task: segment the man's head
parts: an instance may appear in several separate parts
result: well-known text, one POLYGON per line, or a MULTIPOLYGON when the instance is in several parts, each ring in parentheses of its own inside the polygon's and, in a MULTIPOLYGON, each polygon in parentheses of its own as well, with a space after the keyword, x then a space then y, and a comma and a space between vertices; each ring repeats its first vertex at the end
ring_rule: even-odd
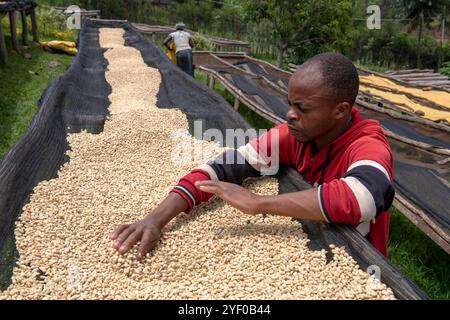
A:
POLYGON ((178 30, 184 30, 186 26, 185 25, 183 22, 179 22, 175 25, 175 29, 178 30))
POLYGON ((355 101, 359 88, 359 79, 357 71, 351 60, 340 54, 334 53, 321 53, 311 58, 300 66, 289 81, 288 97, 290 108, 287 114, 288 123, 290 131, 300 142, 307 142, 317 140, 334 134, 344 127, 350 116, 351 109, 355 101))

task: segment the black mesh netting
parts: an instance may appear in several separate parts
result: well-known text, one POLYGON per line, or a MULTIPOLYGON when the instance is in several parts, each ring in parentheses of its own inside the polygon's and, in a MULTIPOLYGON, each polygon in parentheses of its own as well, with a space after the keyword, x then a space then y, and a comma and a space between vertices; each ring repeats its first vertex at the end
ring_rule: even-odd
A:
MULTIPOLYGON (((411 124, 399 121, 385 119, 381 118, 375 119, 380 122, 382 126, 391 131, 403 137, 405 137, 415 141, 422 142, 433 146, 450 149, 450 143, 424 134, 415 129, 411 124)), ((362 112, 362 116, 366 118, 374 118, 374 116, 369 116, 362 112)))
POLYGON ((265 69, 255 62, 242 60, 236 63, 235 65, 244 69, 244 70, 247 69, 251 72, 256 75, 263 76, 269 80, 270 81, 286 90, 287 90, 288 86, 289 79, 280 77, 269 73, 265 69))
POLYGON ((395 188, 417 204, 421 208, 433 216, 433 218, 448 229, 450 229, 450 191, 448 185, 436 170, 421 167, 401 162, 402 161, 395 161, 395 188))
POLYGON ((21 9, 28 6, 36 7, 37 6, 36 2, 35 2, 31 0, 9 0, 5 1, 1 1, 0 4, 0 12, 8 12, 21 9))
MULTIPOLYGON (((23 206, 28 200, 34 186, 42 180, 54 178, 61 165, 67 160, 64 154, 68 147, 66 137, 67 133, 86 129, 94 133, 101 131, 106 117, 109 103, 107 97, 111 91, 103 75, 108 64, 103 57, 104 50, 98 46, 98 27, 121 27, 127 31, 125 35, 126 45, 139 49, 147 65, 160 69, 162 81, 158 97, 158 106, 166 108, 179 108, 191 119, 203 119, 206 128, 217 128, 221 130, 239 128, 245 129, 250 127, 236 111, 220 96, 184 73, 169 61, 163 52, 154 44, 149 42, 127 22, 86 20, 81 31, 79 41, 79 53, 65 75, 55 80, 45 92, 41 100, 39 111, 23 136, 8 152, 0 164, 0 254, 1 288, 7 286, 10 282, 12 267, 17 254, 14 243, 14 223, 23 206)), ((381 268, 381 280, 392 288, 397 298, 404 299, 426 299, 427 297, 413 282, 373 248, 364 237, 352 228, 341 225, 334 225, 312 222, 303 222, 303 228, 309 235, 311 249, 325 249, 331 259, 328 245, 332 243, 346 248, 363 269, 375 264, 381 268)), ((278 176, 280 183, 280 192, 291 192, 311 187, 291 168, 282 168, 278 176)))
POLYGON ((13 11, 18 9, 18 7, 16 3, 14 2, 9 2, 1 3, 0 1, 0 13, 4 12, 8 12, 13 11))
POLYGON ((67 160, 65 153, 68 147, 66 136, 68 132, 77 132, 84 128, 93 133, 101 132, 108 112, 110 87, 106 81, 104 75, 107 63, 103 56, 104 50, 98 46, 98 31, 94 28, 83 28, 80 34, 79 53, 64 76, 54 79, 51 84, 44 92, 39 102, 39 110, 26 131, 20 139, 5 155, 0 164, 0 258, 0 287, 4 287, 10 280, 15 250, 13 239, 14 223, 23 206, 28 200, 30 194, 35 186, 41 181, 50 179, 55 177, 60 166, 67 160))
MULTIPOLYGON (((240 73, 235 70, 231 70, 219 65, 207 67, 214 69, 221 74, 232 80, 235 86, 247 95, 254 98, 256 96, 260 97, 268 109, 283 119, 286 119, 286 113, 288 110, 287 102, 278 95, 272 95, 271 89, 262 86, 258 79, 248 75, 243 72, 240 73)), ((401 136, 417 141, 429 144, 438 147, 450 149, 450 143, 440 137, 434 137, 435 132, 430 132, 427 134, 422 133, 405 121, 396 120, 392 119, 388 119, 381 114, 372 112, 366 112, 370 110, 363 110, 362 115, 366 118, 371 118, 379 121, 384 127, 401 136)), ((277 85, 281 80, 287 84, 288 80, 269 73, 261 66, 253 61, 242 60, 234 63, 234 65, 257 76, 263 76, 277 85)), ((215 60, 216 64, 220 63, 220 60, 215 60)))
MULTIPOLYGON (((260 97, 269 110, 270 110, 280 117, 284 119, 286 118, 286 114, 289 108, 287 103, 284 102, 279 98, 273 95, 269 94, 264 90, 254 84, 254 82, 244 75, 238 74, 230 74, 234 85, 247 95, 252 96, 256 96, 260 97)), ((220 74, 227 74, 227 71, 221 71, 220 74)))

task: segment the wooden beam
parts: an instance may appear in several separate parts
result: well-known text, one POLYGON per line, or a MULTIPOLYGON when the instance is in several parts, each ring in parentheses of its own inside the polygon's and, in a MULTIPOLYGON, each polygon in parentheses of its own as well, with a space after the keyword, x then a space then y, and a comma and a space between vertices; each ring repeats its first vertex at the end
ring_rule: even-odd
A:
POLYGON ((209 88, 213 89, 214 91, 215 85, 215 80, 214 76, 210 76, 208 84, 209 88))
POLYGON ((417 78, 426 78, 441 77, 445 77, 445 76, 435 73, 415 73, 411 74, 399 75, 395 75, 393 76, 402 80, 407 80, 417 78))
POLYGON ((240 105, 240 101, 238 97, 236 95, 235 97, 234 104, 234 108, 237 112, 239 109, 240 105))
POLYGON ((439 225, 434 222, 432 218, 428 216, 425 212, 416 208, 404 197, 397 191, 395 197, 393 204, 399 211, 421 230, 431 239, 449 254, 450 254, 450 241, 449 236, 439 225))
POLYGON ((0 21, 0 59, 2 63, 7 64, 8 62, 8 57, 5 40, 4 36, 3 27, 2 29, 1 18, 0 21))
POLYGON ((33 41, 35 42, 39 42, 38 27, 37 23, 37 19, 36 14, 34 6, 32 9, 31 7, 30 14, 32 27, 33 41))
POLYGON ((414 73, 432 73, 435 71, 432 69, 408 69, 410 70, 406 70, 390 71, 386 72, 386 73, 394 75, 398 75, 414 73))
POLYGON ((200 65, 199 70, 211 74, 215 78, 226 88, 241 100, 247 107, 266 119, 276 124, 283 123, 286 121, 279 117, 271 111, 268 110, 257 103, 253 101, 245 95, 242 91, 237 88, 232 84, 225 78, 216 71, 200 65))
POLYGON ((11 36, 12 44, 13 51, 20 52, 20 49, 17 34, 17 18, 16 13, 15 11, 11 11, 10 13, 9 11, 10 27, 11 36))
POLYGON ((437 154, 446 156, 450 156, 450 150, 425 143, 413 140, 399 135, 383 127, 383 132, 384 130, 385 135, 391 138, 402 142, 428 151, 437 154))
POLYGON ((450 157, 447 158, 436 162, 438 163, 436 164, 444 165, 442 164, 450 163, 450 157))
POLYGON ((22 45, 24 46, 28 46, 28 30, 27 25, 26 14, 25 10, 21 10, 20 12, 21 16, 22 26, 22 45))
POLYGON ((409 81, 422 80, 422 79, 426 80, 430 79, 431 80, 443 80, 447 79, 448 81, 449 77, 448 76, 440 74, 430 74, 426 76, 415 76, 413 75, 409 77, 397 76, 396 77, 405 81, 409 81))

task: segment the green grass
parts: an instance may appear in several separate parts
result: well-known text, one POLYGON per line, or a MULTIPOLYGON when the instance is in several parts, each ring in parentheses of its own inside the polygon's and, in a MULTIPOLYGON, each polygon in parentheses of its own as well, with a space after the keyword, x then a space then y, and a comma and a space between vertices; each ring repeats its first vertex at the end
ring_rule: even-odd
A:
POLYGON ((393 208, 392 209, 389 243, 389 259, 404 272, 433 299, 450 299, 450 256, 421 231, 402 214, 397 209, 393 208))
MULTIPOLYGON (((406 274, 432 299, 450 299, 450 256, 429 238, 402 214, 396 208, 392 207, 391 212, 390 236, 388 244, 389 250, 389 259, 401 270, 406 274)), ((273 127, 272 123, 258 115, 248 108, 241 104, 239 112, 254 128, 261 129, 267 129, 273 127)), ((215 88, 230 104, 230 109, 235 101, 231 94, 226 94, 225 89, 220 83, 216 83, 215 88)), ((205 83, 207 78, 201 73, 196 71, 195 76, 198 81, 205 83)), ((373 66, 365 66, 373 70, 373 66)), ((377 71, 383 71, 380 67, 377 71)))
POLYGON ((57 76, 63 74, 74 58, 68 55, 52 54, 46 53, 42 49, 31 42, 28 49, 24 49, 18 54, 11 51, 9 34, 5 39, 8 46, 9 62, 6 66, 0 64, 0 159, 2 159, 5 153, 19 138, 27 128, 38 109, 37 102, 45 88, 49 85, 52 79, 57 76), (56 61, 60 63, 59 67, 51 69, 48 65, 49 61, 56 61), (25 53, 30 53, 33 59, 29 60, 24 58, 25 53))

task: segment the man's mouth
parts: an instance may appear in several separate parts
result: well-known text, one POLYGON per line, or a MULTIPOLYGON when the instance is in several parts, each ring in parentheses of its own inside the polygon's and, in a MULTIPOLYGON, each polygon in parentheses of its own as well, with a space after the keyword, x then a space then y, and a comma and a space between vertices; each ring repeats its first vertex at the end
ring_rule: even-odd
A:
POLYGON ((302 130, 300 130, 291 125, 288 124, 288 129, 291 135, 292 135, 298 140, 304 141, 307 137, 302 130))
POLYGON ((288 124, 288 128, 291 133, 298 134, 302 135, 301 131, 300 131, 294 127, 292 125, 288 124))

